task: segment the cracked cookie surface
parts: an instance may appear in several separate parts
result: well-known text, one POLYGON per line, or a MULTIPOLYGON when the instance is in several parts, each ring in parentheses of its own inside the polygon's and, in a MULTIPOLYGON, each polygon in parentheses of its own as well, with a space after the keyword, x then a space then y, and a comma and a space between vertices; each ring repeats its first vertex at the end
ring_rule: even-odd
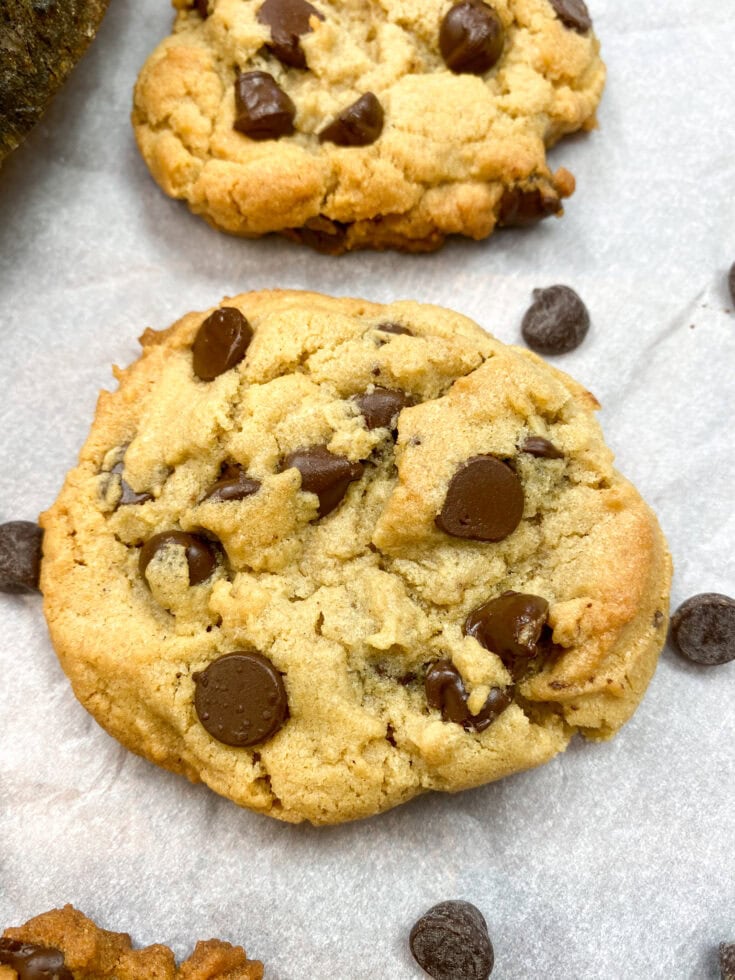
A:
POLYGON ((427 790, 458 791, 548 761, 579 731, 593 739, 610 737, 632 714, 654 670, 666 633, 670 560, 656 519, 633 487, 616 472, 593 412, 598 406, 592 394, 529 351, 501 344, 464 316, 436 307, 403 301, 386 306, 307 293, 274 291, 239 295, 210 312, 189 314, 165 332, 145 331, 141 359, 117 373, 118 391, 101 393, 91 433, 54 506, 41 518, 45 533, 41 584, 51 637, 78 698, 100 723, 129 748, 254 810, 289 821, 338 822, 382 811, 427 790))
POLYGON ((169 196, 182 199, 217 228, 250 237, 276 231, 333 254, 360 247, 432 250, 452 233, 483 239, 498 225, 527 224, 562 211, 562 200, 574 191, 574 178, 564 169, 550 173, 545 151, 567 133, 593 128, 606 74, 588 18, 563 17, 566 6, 586 9, 580 0, 571 5, 555 0, 469 0, 453 5, 444 0, 221 0, 173 0, 178 10, 173 33, 152 53, 137 81, 132 118, 138 145, 156 181, 169 196))

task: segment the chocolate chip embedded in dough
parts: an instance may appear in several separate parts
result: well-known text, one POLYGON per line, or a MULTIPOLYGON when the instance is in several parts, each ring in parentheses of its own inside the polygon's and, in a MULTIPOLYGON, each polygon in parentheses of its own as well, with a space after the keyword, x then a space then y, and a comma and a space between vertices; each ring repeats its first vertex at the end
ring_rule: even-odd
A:
POLYGON ((202 381, 210 381, 234 367, 243 360, 253 336, 253 331, 248 321, 238 309, 228 307, 224 307, 215 311, 203 321, 192 345, 193 367, 195 373, 202 381))
POLYGON ((561 211, 562 205, 559 197, 554 193, 536 188, 529 190, 523 190, 516 187, 505 191, 501 199, 498 217, 498 225, 505 227, 520 227, 534 224, 561 211))
POLYGON ((565 26, 570 28, 580 33, 585 33, 591 29, 592 25, 592 21, 588 9, 584 0, 550 0, 551 5, 559 18, 565 26))
POLYGON ((481 711, 476 715, 471 714, 468 705, 468 696, 461 676, 450 660, 445 659, 434 662, 427 672, 425 680, 425 691, 428 705, 440 711, 444 721, 460 724, 467 731, 481 732, 488 728, 511 703, 512 698, 508 689, 492 688, 481 711))
POLYGON ((42 551, 43 531, 37 524, 25 521, 15 521, 0 525, 0 592, 11 594, 25 594, 39 591, 39 580, 42 551))
POLYGON ((689 659, 703 665, 720 665, 735 660, 735 599, 721 594, 706 593, 693 596, 680 605, 671 619, 671 635, 674 643, 681 653, 689 659))
POLYGON ((564 458, 564 454, 552 443, 544 437, 535 435, 529 435, 523 442, 519 448, 521 452, 526 453, 538 458, 555 459, 560 459, 564 458))
POLYGON ((529 347, 537 353, 548 355, 565 353, 577 348, 585 338, 590 326, 590 318, 586 307, 575 291, 565 285, 557 285, 542 289, 533 290, 534 302, 524 316, 522 323, 522 335, 529 347))
POLYGON ((413 956, 422 968, 435 980, 489 980, 494 964, 494 954, 485 919, 477 908, 468 902, 454 900, 440 903, 431 908, 416 922, 411 931, 409 943, 413 956))
POLYGON ((202 18, 202 19, 206 19, 209 14, 209 0, 194 0, 193 6, 197 11, 202 18))
POLYGON ((302 69, 306 67, 305 55, 300 43, 300 37, 312 31, 309 21, 312 16, 324 21, 324 16, 311 4, 303 0, 265 0, 257 14, 257 20, 271 28, 271 41, 266 45, 276 58, 285 65, 302 69))
POLYGON ((153 495, 149 492, 136 493, 123 478, 124 466, 124 461, 120 461, 113 466, 109 472, 120 477, 121 496, 117 506, 128 505, 140 505, 153 499, 153 495))
POLYGON ((294 120, 296 108, 292 100, 269 73, 262 71, 250 71, 239 74, 235 84, 235 116, 234 129, 254 140, 276 139, 294 133, 294 120))
POLYGON ((468 615, 464 625, 464 634, 475 638, 485 648, 497 654, 508 668, 515 668, 520 660, 523 665, 538 654, 538 646, 542 631, 547 622, 549 605, 545 599, 536 595, 507 592, 479 606, 468 615))
POLYGON ((64 955, 58 948, 44 946, 6 938, 0 938, 0 965, 9 966, 17 975, 18 980, 74 980, 72 973, 66 966, 64 955))
POLYGON ((239 501, 254 494, 260 489, 261 485, 259 481, 247 476, 240 466, 228 464, 220 477, 207 491, 203 499, 218 502, 239 501))
POLYGON ((378 428, 386 428, 394 430, 397 424, 397 418, 403 408, 411 405, 411 399, 404 391, 375 386, 373 390, 355 398, 355 403, 364 419, 367 429, 372 430, 378 428))
POLYGON ((415 336, 407 327, 395 322, 386 322, 378 325, 375 329, 381 332, 397 335, 400 335, 415 336))
POLYGON ((384 111, 377 97, 371 92, 367 92, 340 113, 319 135, 320 142, 330 142, 343 147, 360 147, 369 145, 375 142, 381 134, 384 123, 384 111))
POLYGON ((144 577, 148 565, 158 552, 172 545, 184 547, 189 573, 189 584, 193 586, 199 584, 209 578, 217 566, 217 560, 214 548, 208 541, 199 535, 178 531, 168 531, 154 535, 142 547, 139 558, 139 571, 144 577))
POLYGON ((194 675, 195 689, 194 706, 201 725, 218 741, 231 746, 244 747, 256 744, 272 737, 282 726, 288 716, 287 696, 281 675, 267 657, 258 652, 232 652, 216 659, 202 672, 194 675))
POLYGON ((322 518, 330 513, 339 505, 346 493, 350 482, 358 479, 363 475, 364 467, 360 462, 352 462, 344 456, 331 454, 324 445, 296 450, 285 457, 281 469, 297 468, 301 475, 301 490, 314 493, 319 497, 319 507, 318 516, 322 518))
POLYGON ((483 455, 471 458, 459 468, 450 481, 444 504, 435 522, 440 529, 455 537, 486 541, 499 541, 507 537, 516 529, 522 518, 524 505, 523 488, 518 477, 510 467, 494 456, 483 455))
POLYGON ((503 51, 505 32, 502 21, 493 7, 479 0, 463 0, 450 8, 441 22, 439 37, 439 47, 446 65, 455 73, 483 74, 496 64, 503 51))

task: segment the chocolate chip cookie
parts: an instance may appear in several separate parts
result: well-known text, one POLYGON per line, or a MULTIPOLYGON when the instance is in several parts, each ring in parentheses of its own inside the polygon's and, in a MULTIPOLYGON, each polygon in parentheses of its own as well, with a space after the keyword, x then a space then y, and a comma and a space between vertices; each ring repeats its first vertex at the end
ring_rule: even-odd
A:
POLYGON ((263 966, 260 962, 248 960, 244 949, 216 939, 198 942, 191 956, 177 967, 172 950, 162 944, 140 949, 132 949, 130 935, 103 930, 71 905, 39 915, 19 927, 6 929, 0 941, 0 980, 132 980, 263 980, 263 966))
POLYGON ((545 762, 564 749, 575 731, 594 739, 607 739, 630 717, 647 686, 666 635, 670 560, 657 522, 634 488, 616 472, 594 416, 595 397, 533 353, 498 342, 465 317, 437 307, 401 302, 386 306, 307 293, 274 291, 240 295, 203 314, 193 312, 164 332, 145 331, 141 359, 117 374, 118 391, 102 393, 92 431, 55 504, 40 520, 45 530, 41 583, 52 640, 79 699, 105 728, 131 749, 256 811, 290 821, 339 822, 383 811, 428 789, 457 791, 545 762))
POLYGON ((250 238, 274 231, 333 254, 362 247, 436 250, 450 233, 483 239, 497 226, 530 224, 562 211, 562 200, 574 191, 574 177, 565 169, 550 173, 545 150, 566 134, 593 127, 606 73, 584 0, 422 0, 312 0, 173 0, 178 12, 173 34, 156 49, 141 72, 135 91, 133 121, 138 145, 154 177, 168 195, 181 199, 219 229, 250 238))

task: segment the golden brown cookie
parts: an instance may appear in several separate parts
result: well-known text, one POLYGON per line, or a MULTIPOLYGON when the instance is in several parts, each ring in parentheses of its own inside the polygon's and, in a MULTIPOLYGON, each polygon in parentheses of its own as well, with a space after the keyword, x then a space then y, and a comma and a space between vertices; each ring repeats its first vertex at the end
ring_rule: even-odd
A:
POLYGON ((154 177, 168 195, 182 199, 217 228, 250 238, 274 231, 334 254, 365 247, 426 251, 438 248, 449 233, 484 239, 498 225, 525 225, 562 211, 562 200, 574 191, 573 175, 563 169, 551 174, 545 151, 567 133, 593 128, 606 74, 584 0, 459 0, 255 0, 173 0, 178 12, 173 33, 155 50, 141 72, 135 91, 133 121, 138 145, 154 177))
POLYGON ((41 583, 52 640, 79 699, 106 729, 131 749, 256 811, 290 821, 339 822, 385 810, 427 789, 458 791, 542 763, 564 749, 575 732, 607 739, 629 718, 646 689, 666 634, 670 561, 657 521, 631 484, 616 472, 594 415, 597 401, 576 382, 526 350, 503 345, 462 315, 436 307, 401 301, 387 306, 308 293, 275 291, 237 295, 212 312, 189 314, 165 332, 145 331, 141 359, 117 374, 119 389, 101 394, 92 431, 55 505, 41 518, 45 533, 41 583))

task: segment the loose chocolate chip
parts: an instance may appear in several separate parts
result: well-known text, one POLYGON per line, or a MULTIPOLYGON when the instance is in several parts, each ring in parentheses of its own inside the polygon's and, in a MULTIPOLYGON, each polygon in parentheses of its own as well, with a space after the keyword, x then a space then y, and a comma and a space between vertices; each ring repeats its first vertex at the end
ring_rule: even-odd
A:
POLYGON ((439 528, 452 536, 485 541, 499 541, 510 535, 517 527, 522 517, 524 505, 524 495, 520 480, 510 467, 494 456, 484 455, 471 458, 452 477, 440 515, 435 520, 439 528))
POLYGON ((428 910, 414 925, 410 934, 410 947, 414 957, 422 968, 435 980, 488 980, 494 967, 494 952, 489 936, 485 919, 475 906, 467 902, 454 900, 440 903, 428 910))
POLYGON ((673 641, 683 655, 694 662, 705 665, 719 665, 735 660, 735 599, 721 594, 706 593, 693 596, 680 605, 671 619, 671 633, 673 641))
POLYGON ((31 522, 15 521, 0 525, 0 592, 15 594, 31 593, 39 591, 38 587, 42 549, 43 531, 39 526, 31 522))
POLYGON ((401 410, 411 404, 411 399, 404 391, 375 386, 371 392, 356 397, 355 402, 365 421, 366 427, 370 430, 378 428, 386 428, 394 430, 397 425, 397 417, 401 410))
POLYGON ((538 353, 549 355, 565 353, 575 349, 580 345, 586 336, 590 326, 590 318, 586 307, 576 292, 567 286, 557 285, 544 289, 533 290, 534 302, 524 316, 522 323, 523 338, 531 349, 538 353))
POLYGON ((124 471, 124 462, 120 461, 111 468, 110 473, 120 476, 121 491, 121 495, 118 506, 127 505, 137 505, 142 504, 153 499, 153 495, 148 492, 138 493, 132 489, 124 479, 122 475, 124 471))
POLYGON ((9 966, 17 975, 18 980, 73 980, 73 975, 65 964, 64 954, 58 949, 6 938, 0 938, 0 965, 9 966))
POLYGON ((557 15, 564 25, 580 33, 584 33, 591 29, 592 23, 587 6, 583 0, 550 0, 551 5, 554 9, 557 15))
POLYGON ((320 142, 331 142, 339 146, 352 147, 366 146, 375 142, 382 132, 384 121, 384 113, 380 102, 372 92, 367 92, 338 115, 319 135, 320 142))
POLYGON ((324 21, 324 16, 313 6, 305 0, 265 0, 258 12, 257 17, 259 22, 271 27, 271 41, 266 45, 279 61, 288 66, 299 68, 306 68, 306 59, 300 44, 299 37, 312 31, 309 21, 312 15, 324 21))
POLYGON ((375 329, 381 332, 397 335, 401 335, 414 336, 412 332, 409 329, 402 325, 394 322, 386 322, 378 325, 375 329))
POLYGON ((228 464, 219 478, 207 491, 204 500, 223 502, 230 501, 239 501, 256 493, 261 487, 260 482, 247 476, 239 466, 228 464))
POLYGON ((444 721, 460 724, 467 730, 481 732, 488 728, 511 703, 512 698, 508 689, 492 688, 482 709, 477 715, 472 715, 467 704, 468 696, 461 676, 450 660, 445 659, 434 662, 427 672, 425 680, 425 691, 428 704, 441 712, 444 721))
POLYGON ((325 517, 337 507, 344 497, 350 482, 359 479, 362 475, 364 468, 360 462, 352 462, 344 456, 332 454, 323 445, 297 450, 287 455, 284 460, 281 469, 297 468, 301 475, 301 490, 314 493, 319 497, 318 517, 325 517))
POLYGON ((198 718, 209 734, 222 743, 237 747, 246 747, 266 740, 281 728, 288 715, 287 697, 282 678, 269 659, 259 652, 232 652, 216 659, 202 672, 193 676, 196 684, 194 704, 198 718))
POLYGON ((719 959, 721 975, 721 980, 735 980, 735 943, 721 943, 719 947, 719 959))
POLYGON ((564 458, 564 454, 559 450, 548 440, 542 436, 531 435, 526 438, 520 447, 520 451, 531 455, 538 458, 555 459, 560 459, 564 458))
POLYGON ((235 117, 234 128, 254 140, 276 139, 294 132, 294 120, 296 108, 292 100, 279 86, 271 74, 261 71, 242 72, 235 82, 235 117))
POLYGON ((440 27, 439 40, 440 51, 447 66, 455 73, 464 73, 483 74, 495 65, 503 51, 505 31, 502 22, 493 7, 479 0, 464 0, 451 7, 443 19, 440 27))
POLYGON ((562 206, 559 198, 556 194, 536 188, 529 190, 514 188, 505 191, 501 200, 497 224, 507 227, 531 225, 559 212, 562 206))
POLYGON ((208 4, 210 0, 194 0, 193 6, 197 11, 202 18, 205 19, 208 17, 209 13, 208 4))
POLYGON ((150 562, 159 551, 172 545, 177 545, 184 548, 189 570, 189 584, 193 586, 199 584, 209 578, 217 566, 217 560, 214 548, 207 540, 200 536, 179 531, 170 531, 157 534, 148 540, 142 547, 139 558, 139 568, 141 575, 145 576, 146 570, 150 562))
POLYGON ((542 630, 547 621, 549 605, 545 599, 535 595, 507 592, 478 607, 469 614, 464 625, 464 634, 475 638, 482 646, 498 655, 506 666, 515 674, 517 669, 524 670, 529 660, 537 656, 542 630))
POLYGON ((192 346, 194 372, 202 381, 210 381, 234 367, 244 358, 253 336, 253 331, 247 319, 236 308, 224 307, 217 310, 204 320, 200 327, 192 346))
POLYGON ((733 304, 735 304, 735 264, 734 262, 730 269, 728 277, 728 283, 730 295, 732 299, 733 304))

